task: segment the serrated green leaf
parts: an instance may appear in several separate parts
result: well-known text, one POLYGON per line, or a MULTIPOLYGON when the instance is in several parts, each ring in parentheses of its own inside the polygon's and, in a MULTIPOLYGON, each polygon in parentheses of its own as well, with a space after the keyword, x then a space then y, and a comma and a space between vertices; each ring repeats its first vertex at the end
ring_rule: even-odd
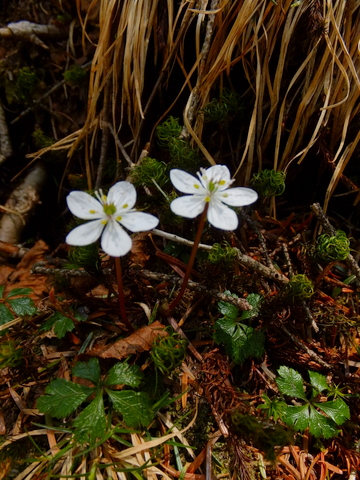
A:
POLYGON ((265 414, 266 414, 267 418, 273 418, 274 422, 277 422, 278 420, 283 418, 284 412, 287 405, 286 403, 276 398, 270 399, 265 393, 261 396, 264 403, 257 406, 257 409, 264 410, 265 414))
POLYGON ((0 304, 0 325, 3 325, 14 319, 14 315, 11 312, 4 304, 0 304))
POLYGON ((135 392, 130 390, 114 391, 106 389, 115 410, 122 414, 125 423, 132 428, 136 428, 140 426, 147 427, 153 419, 153 414, 151 402, 149 396, 144 392, 135 392))
POLYGON ((72 331, 74 328, 74 323, 72 319, 68 317, 64 316, 61 319, 56 322, 54 328, 54 332, 59 339, 61 339, 65 337, 66 333, 72 331))
POLYGON ((260 357, 264 351, 264 342, 265 338, 263 332, 256 331, 251 327, 244 324, 238 323, 231 319, 225 317, 216 321, 215 326, 214 338, 215 342, 224 344, 226 352, 234 361, 234 362, 239 364, 243 363, 246 358, 251 357, 260 357))
POLYGON ((64 337, 67 332, 73 330, 74 326, 72 319, 64 315, 60 311, 56 311, 53 315, 46 320, 46 321, 40 328, 41 331, 49 331, 54 325, 54 332, 60 339, 64 337))
POLYGON ((0 298, 3 298, 3 294, 5 286, 6 285, 0 285, 0 298))
POLYGON ((228 319, 235 320, 239 315, 239 309, 234 305, 230 303, 222 301, 218 301, 218 310, 228 319))
POLYGON ((100 438, 105 434, 107 427, 107 421, 105 413, 102 393, 100 391, 96 397, 78 416, 73 423, 75 428, 75 440, 81 443, 89 443, 91 447, 96 441, 96 439, 100 438))
POLYGON ((296 430, 303 431, 309 426, 310 409, 310 405, 307 404, 299 406, 293 406, 285 405, 282 420, 288 425, 294 427, 296 430))
POLYGON ((252 293, 247 296, 246 301, 252 306, 252 310, 247 311, 243 311, 240 318, 242 320, 255 317, 258 316, 261 304, 263 298, 260 294, 252 293))
POLYGON ((55 379, 45 388, 45 395, 40 396, 37 402, 37 408, 44 413, 48 413, 54 417, 61 419, 69 415, 89 397, 94 390, 94 389, 73 383, 63 379, 55 379))
POLYGON ((314 403, 314 405, 320 409, 338 425, 343 424, 346 420, 350 419, 350 410, 348 406, 342 399, 338 398, 338 399, 321 403, 314 403))
POLYGON ((303 380, 301 376, 298 372, 291 368, 285 366, 281 366, 278 370, 280 377, 276 378, 276 382, 281 392, 282 393, 299 399, 306 400, 303 385, 303 380))
POLYGON ((309 432, 316 437, 329 438, 333 437, 337 435, 339 430, 336 424, 330 418, 326 417, 320 413, 314 408, 310 406, 309 428, 309 432))
POLYGON ((143 377, 143 373, 141 372, 139 367, 135 365, 132 366, 125 362, 119 362, 112 367, 109 371, 107 376, 105 380, 105 385, 109 386, 112 385, 120 385, 124 384, 133 387, 138 387, 143 377))
POLYGON ((319 392, 322 392, 329 389, 329 386, 326 380, 326 377, 319 373, 312 371, 308 371, 309 376, 311 385, 319 392))
POLYGON ((18 298, 9 300, 6 300, 10 305, 15 314, 19 316, 32 315, 34 315, 37 311, 33 301, 30 298, 26 297, 22 297, 18 298))
POLYGON ((92 358, 87 362, 80 362, 75 365, 72 370, 72 373, 74 376, 89 380, 95 385, 100 381, 101 373, 98 358, 92 358))
POLYGON ((30 288, 14 288, 8 293, 6 297, 7 299, 15 296, 22 295, 27 295, 33 292, 34 291, 30 288))

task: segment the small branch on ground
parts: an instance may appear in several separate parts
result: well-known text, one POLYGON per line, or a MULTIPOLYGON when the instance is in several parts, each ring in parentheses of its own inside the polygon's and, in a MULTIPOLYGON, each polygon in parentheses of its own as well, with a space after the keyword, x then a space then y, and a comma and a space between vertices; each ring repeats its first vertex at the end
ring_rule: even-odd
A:
POLYGON ((18 21, 20 22, 9 23, 6 27, 0 28, 0 37, 11 37, 13 36, 21 38, 40 46, 45 49, 50 48, 41 41, 38 35, 59 36, 64 35, 64 32, 59 29, 53 25, 42 25, 27 21, 18 21))

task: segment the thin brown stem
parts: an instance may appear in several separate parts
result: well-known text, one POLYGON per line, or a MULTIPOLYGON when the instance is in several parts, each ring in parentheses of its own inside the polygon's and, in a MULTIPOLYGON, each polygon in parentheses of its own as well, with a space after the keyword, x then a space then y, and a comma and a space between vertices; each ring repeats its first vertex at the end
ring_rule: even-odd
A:
POLYGON ((189 260, 186 271, 180 291, 175 299, 171 303, 166 314, 167 316, 171 314, 175 307, 178 305, 182 298, 186 289, 191 273, 200 241, 207 216, 208 206, 207 202, 205 208, 201 215, 199 223, 198 228, 189 260))
POLYGON ((119 305, 121 316, 123 322, 127 327, 130 332, 133 332, 134 330, 127 317, 125 306, 125 300, 123 288, 122 273, 120 258, 121 257, 114 257, 115 264, 116 276, 118 287, 118 297, 119 305))

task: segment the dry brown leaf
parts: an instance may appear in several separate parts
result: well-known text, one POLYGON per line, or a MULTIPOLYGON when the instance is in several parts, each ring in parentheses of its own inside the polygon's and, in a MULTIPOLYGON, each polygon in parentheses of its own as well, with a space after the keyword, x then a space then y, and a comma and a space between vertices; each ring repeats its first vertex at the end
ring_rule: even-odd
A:
POLYGON ((43 261, 45 256, 49 249, 45 241, 39 240, 23 257, 11 274, 9 275, 5 285, 5 294, 14 288, 31 288, 34 293, 28 296, 34 300, 38 300, 39 296, 42 296, 43 292, 47 290, 46 286, 48 279, 48 275, 31 274, 31 268, 36 262, 43 261))
POLYGON ((130 254, 130 259, 132 263, 138 266, 144 267, 146 262, 150 257, 150 256, 145 253, 147 246, 148 232, 141 232, 132 237, 132 246, 130 254))
POLYGON ((103 358, 115 358, 119 360, 129 356, 130 355, 140 353, 144 351, 149 351, 156 337, 161 336, 163 337, 169 335, 165 330, 165 326, 156 320, 155 322, 148 326, 143 327, 136 331, 128 337, 117 341, 113 345, 97 350, 93 350, 88 354, 103 358))

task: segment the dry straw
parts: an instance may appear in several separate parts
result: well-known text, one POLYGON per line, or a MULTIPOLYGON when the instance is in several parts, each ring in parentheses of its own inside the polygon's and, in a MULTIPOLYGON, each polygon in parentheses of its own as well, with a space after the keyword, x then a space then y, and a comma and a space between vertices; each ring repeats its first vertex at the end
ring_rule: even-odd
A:
MULTIPOLYGON (((281 0, 277 2, 268 0, 183 0, 176 2, 169 0, 121 0, 94 0, 91 5, 99 7, 99 36, 91 68, 86 121, 81 130, 56 143, 54 149, 69 149, 69 159, 80 144, 85 143, 85 161, 89 187, 93 184, 97 174, 99 153, 98 146, 105 139, 115 152, 119 163, 135 162, 157 123, 170 112, 175 102, 184 113, 182 134, 199 147, 211 165, 215 162, 208 139, 204 137, 204 117, 201 111, 211 99, 219 95, 224 85, 229 85, 242 96, 248 110, 247 121, 240 123, 232 157, 239 181, 248 183, 252 173, 261 169, 265 161, 273 160, 273 169, 296 172, 296 168, 306 157, 320 155, 319 161, 331 163, 333 173, 324 201, 325 209, 360 140, 356 125, 360 107, 360 58, 359 49, 360 27, 360 3, 355 0, 344 1, 320 0, 305 1, 281 0), (160 93, 170 91, 170 102, 159 107, 160 93), (319 154, 319 144, 327 146, 319 154), (183 81, 179 82, 179 72, 183 73, 183 81), (129 158, 125 161, 124 150, 129 158)), ((90 40, 86 33, 90 19, 82 15, 79 0, 78 8, 83 28, 84 50, 90 40)), ((100 155, 105 159, 106 148, 100 155)), ((42 155, 43 150, 31 156, 42 155)))

